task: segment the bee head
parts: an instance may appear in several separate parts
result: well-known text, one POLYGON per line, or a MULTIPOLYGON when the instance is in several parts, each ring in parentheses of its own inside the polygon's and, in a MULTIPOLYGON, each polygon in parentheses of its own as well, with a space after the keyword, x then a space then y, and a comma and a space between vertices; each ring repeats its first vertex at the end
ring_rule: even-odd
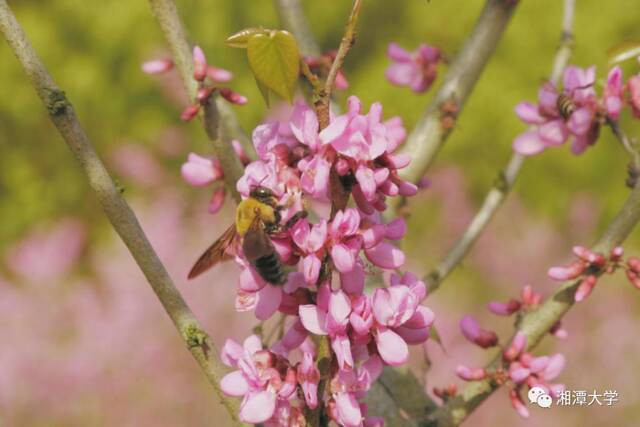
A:
POLYGON ((253 188, 250 192, 250 197, 254 198, 261 202, 270 206, 274 206, 277 203, 275 193, 274 195, 273 191, 265 187, 259 186, 253 188))

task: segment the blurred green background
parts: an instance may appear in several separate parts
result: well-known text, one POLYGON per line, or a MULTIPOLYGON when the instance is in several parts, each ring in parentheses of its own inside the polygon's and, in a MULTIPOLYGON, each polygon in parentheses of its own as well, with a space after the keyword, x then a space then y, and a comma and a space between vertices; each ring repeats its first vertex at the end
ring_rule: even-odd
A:
MULTIPOLYGON (((145 1, 136 2, 60 0, 49 2, 22 0, 10 3, 47 67, 73 102, 87 131, 103 155, 125 138, 150 147, 156 144, 160 132, 172 125, 188 128, 191 148, 207 148, 199 124, 181 125, 178 108, 161 95, 155 80, 139 72, 141 62, 163 53, 163 39, 145 1)), ((559 0, 522 1, 517 12, 438 162, 462 165, 469 178, 471 195, 478 200, 494 178, 497 169, 509 158, 511 140, 525 128, 513 114, 513 106, 522 99, 535 101, 539 83, 548 75, 558 37, 562 8, 559 0)), ((0 47, 0 151, 0 247, 22 235, 33 223, 67 212, 94 213, 95 203, 83 203, 88 191, 73 160, 54 131, 19 66, 4 43, 0 47)), ((411 50, 422 40, 439 46, 452 57, 468 32, 483 4, 482 0, 452 1, 430 1, 406 0, 394 2, 372 1, 365 4, 357 45, 346 61, 345 71, 351 84, 349 93, 357 94, 367 104, 376 100, 382 101, 387 115, 401 115, 409 130, 426 105, 433 90, 422 96, 392 86, 382 78, 388 62, 385 54, 388 41, 396 41, 411 50)), ((569 196, 577 191, 591 191, 610 214, 627 191, 623 186, 626 156, 606 131, 598 146, 576 159, 565 149, 551 150, 527 163, 517 187, 528 206, 561 222, 569 196)), ((211 63, 233 70, 236 77, 232 86, 253 101, 236 109, 245 128, 252 129, 266 113, 242 52, 225 46, 224 37, 250 25, 279 26, 273 5, 267 1, 186 0, 177 2, 193 42, 202 45, 211 63)), ((605 74, 607 48, 621 40, 640 38, 639 14, 630 11, 623 0, 606 2, 578 2, 576 21, 576 46, 572 62, 581 65, 597 64, 600 78, 605 74)), ((325 49, 337 47, 350 2, 306 2, 305 6, 315 35, 325 49)))
MULTIPOLYGON (((145 1, 18 0, 9 3, 54 78, 67 94, 100 154, 109 162, 115 149, 125 143, 153 152, 172 152, 162 160, 173 183, 180 183, 179 167, 189 151, 210 152, 200 123, 180 123, 180 87, 173 81, 143 74, 140 69, 141 62, 166 55, 164 40, 145 1)), ((512 111, 519 100, 536 101, 538 86, 548 76, 558 40, 563 3, 557 0, 523 0, 431 173, 435 196, 419 196, 414 202, 410 236, 404 248, 419 255, 424 248, 435 262, 457 234, 439 234, 437 214, 455 219, 457 212, 445 211, 447 206, 457 207, 449 191, 463 191, 467 210, 457 229, 461 229, 511 154, 511 140, 525 128, 512 111)), ((0 253, 35 228, 69 215, 86 219, 90 242, 105 240, 112 233, 73 158, 55 130, 33 90, 4 41, 0 45, 0 253)), ((527 160, 513 193, 518 202, 502 212, 492 233, 522 249, 513 262, 528 263, 526 256, 545 253, 546 247, 536 247, 540 223, 551 233, 569 233, 556 249, 567 255, 571 243, 591 243, 622 203, 629 191, 625 186, 627 156, 605 128, 599 143, 580 157, 572 156, 567 145, 527 160), (572 218, 591 212, 596 214, 592 228, 570 232, 572 218), (576 208, 576 196, 589 201, 576 208)), ((400 114, 409 130, 419 117, 441 80, 426 95, 416 95, 408 89, 394 87, 384 79, 387 43, 395 41, 411 51, 421 42, 437 45, 452 58, 471 29, 484 1, 407 0, 389 1, 365 1, 357 41, 343 68, 351 87, 337 99, 342 104, 351 93, 360 97, 365 105, 377 100, 383 103, 386 117, 400 114)), ((249 105, 234 108, 246 130, 252 130, 267 114, 242 51, 226 47, 223 40, 235 31, 252 26, 278 27, 277 15, 270 0, 180 0, 176 1, 193 43, 202 45, 210 63, 233 71, 236 76, 230 86, 250 99, 249 105)), ((600 2, 578 0, 575 28, 575 50, 571 62, 580 66, 597 65, 600 82, 607 75, 606 50, 622 40, 640 39, 640 13, 623 0, 600 2)), ((452 285, 438 295, 442 307, 459 304, 470 310, 485 303, 488 297, 479 285, 495 286, 495 279, 505 272, 482 273, 482 257, 501 257, 499 244, 488 245, 497 252, 476 257, 476 270, 463 269, 452 277, 452 285)), ((351 1, 308 1, 303 1, 314 33, 325 50, 337 47, 351 1)), ((158 189, 118 175, 114 175, 126 189, 126 197, 153 199, 158 189)), ((179 184, 186 200, 199 201, 189 209, 202 210, 202 191, 179 184)), ((626 114, 621 123, 630 135, 638 135, 640 125, 626 114)), ((511 295, 524 283, 508 283, 513 289, 495 288, 495 297, 511 295)), ((549 260, 540 254, 536 278, 544 277, 549 260)), ((422 257, 411 261, 418 272, 428 270, 422 257)), ((624 63, 625 75, 638 72, 637 62, 624 63)), ((613 288, 623 300, 632 291, 626 286, 613 288)), ((501 395, 499 407, 510 413, 507 397, 501 395)), ((568 360, 581 358, 566 345, 568 360)), ((637 397, 627 415, 639 413, 637 397)), ((628 247, 637 247, 640 240, 635 232, 628 247)), ((600 364, 595 348, 590 364, 600 364)), ((451 369, 441 377, 452 379, 451 369)), ((596 343, 586 335, 583 341, 596 343)), ((574 321, 577 330, 583 323, 574 321)))

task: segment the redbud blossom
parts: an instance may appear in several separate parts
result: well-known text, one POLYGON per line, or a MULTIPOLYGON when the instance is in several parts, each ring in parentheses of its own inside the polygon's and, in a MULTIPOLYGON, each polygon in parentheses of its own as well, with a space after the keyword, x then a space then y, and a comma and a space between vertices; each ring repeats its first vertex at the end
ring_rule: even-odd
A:
POLYGON ((527 340, 526 335, 522 331, 518 331, 515 335, 510 345, 503 352, 503 356, 506 361, 512 361, 519 357, 519 356, 526 346, 527 340))
POLYGON ((579 302, 583 300, 589 296, 595 286, 597 282, 597 277, 594 275, 588 275, 579 284, 574 296, 575 302, 579 302))
POLYGON ((474 318, 470 315, 465 315, 460 322, 460 327, 463 334, 468 340, 485 349, 495 346, 498 341, 498 337, 494 331, 486 330, 482 329, 474 318))
POLYGON ((599 133, 599 123, 597 119, 600 108, 593 85, 595 81, 595 67, 584 69, 573 66, 567 66, 564 72, 564 89, 563 94, 574 107, 569 117, 564 117, 558 108, 557 101, 560 93, 556 87, 548 81, 539 89, 539 101, 538 106, 528 102, 523 102, 517 105, 515 111, 519 118, 524 122, 532 126, 532 129, 525 131, 514 140, 513 147, 516 152, 523 155, 532 155, 540 153, 547 148, 562 145, 572 136, 573 140, 571 149, 574 154, 580 154, 589 146, 596 143, 599 133))
POLYGON ((497 301, 493 301, 488 304, 488 310, 497 315, 508 316, 520 310, 522 304, 517 300, 513 299, 509 299, 506 303, 504 303, 497 301))
POLYGON ((206 69, 206 73, 208 77, 212 80, 216 82, 223 83, 229 82, 233 78, 233 74, 229 71, 221 68, 210 65, 208 65, 206 69))
POLYGON ((440 49, 421 43, 415 52, 408 52, 395 43, 389 43, 387 55, 394 62, 386 69, 386 78, 393 84, 400 86, 407 86, 417 93, 425 92, 431 85, 437 76, 437 66, 441 59, 440 49))
POLYGON ((206 78, 207 74, 207 62, 204 53, 200 47, 196 45, 193 49, 193 77, 196 81, 201 82, 206 78))
POLYGON ((173 69, 174 65, 172 59, 157 59, 153 60, 147 61, 142 64, 142 69, 144 73, 149 74, 160 74, 165 73, 173 69))
POLYGON ((233 104, 239 105, 243 105, 248 102, 247 98, 235 92, 228 88, 220 88, 219 91, 221 96, 229 102, 233 104))
POLYGON ((622 71, 619 66, 616 66, 610 70, 604 90, 604 94, 603 94, 605 106, 607 111, 608 117, 614 120, 618 120, 620 112, 623 106, 623 92, 624 88, 622 71))
POLYGON ((466 381, 479 381, 487 377, 487 372, 482 368, 470 368, 463 365, 458 365, 456 369, 456 374, 462 379, 466 381))
POLYGON ((638 118, 640 118, 640 74, 632 77, 628 80, 627 85, 629 92, 629 97, 628 101, 632 109, 633 115, 638 118))
POLYGON ((520 416, 524 418, 529 418, 529 412, 527 408, 519 394, 515 389, 511 388, 509 391, 509 396, 511 403, 513 407, 520 416))
POLYGON ((200 105, 198 104, 194 104, 196 105, 191 105, 186 108, 185 109, 180 116, 181 120, 186 122, 190 121, 197 116, 198 113, 200 109, 200 105))
POLYGON ((575 261, 567 266, 558 266, 549 268, 548 272, 548 276, 553 280, 562 281, 571 280, 576 278, 580 276, 585 270, 588 265, 581 261, 575 261))

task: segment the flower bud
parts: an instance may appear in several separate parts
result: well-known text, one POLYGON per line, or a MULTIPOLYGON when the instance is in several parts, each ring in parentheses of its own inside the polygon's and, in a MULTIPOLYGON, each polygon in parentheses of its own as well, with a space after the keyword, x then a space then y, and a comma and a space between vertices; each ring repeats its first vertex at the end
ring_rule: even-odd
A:
POLYGON ((207 76, 215 82, 224 83, 228 82, 233 79, 233 75, 230 71, 220 68, 209 65, 206 69, 207 76))
POLYGON ((192 120, 198 113, 200 109, 200 105, 198 104, 194 104, 196 105, 191 105, 186 108, 182 113, 180 118, 182 119, 180 120, 187 122, 192 120))
POLYGON ((466 381, 478 381, 483 379, 487 377, 486 371, 482 368, 470 368, 463 365, 459 365, 456 369, 456 374, 462 379, 466 381))
POLYGON ((637 288, 638 289, 640 289, 640 276, 635 272, 630 270, 626 270, 626 275, 631 284, 637 288))
POLYGON ((593 289, 597 281, 597 277, 593 275, 589 275, 581 281, 578 287, 574 296, 575 302, 579 302, 587 298, 593 289))
POLYGON ((205 104, 208 100, 211 95, 216 89, 215 87, 202 87, 198 89, 196 96, 196 100, 201 104, 205 104))
POLYGON ((640 259, 636 257, 629 257, 627 260, 627 264, 630 269, 634 272, 636 273, 640 273, 640 259))
POLYGON ((497 301, 493 301, 488 304, 488 310, 497 315, 505 316, 509 316, 514 313, 520 310, 522 304, 517 300, 513 299, 509 299, 506 303, 504 303, 497 301))
POLYGON ((247 98, 240 94, 235 92, 228 88, 220 88, 219 91, 221 96, 229 102, 233 104, 239 105, 243 105, 249 102, 247 98))
POLYGON ((581 261, 575 261, 567 266, 561 266, 551 267, 548 271, 548 276, 552 279, 558 281, 562 281, 571 280, 576 278, 582 274, 586 268, 586 265, 581 261))
POLYGON ((624 253, 624 250, 622 246, 618 246, 614 248, 613 248, 610 253, 609 260, 613 262, 616 262, 621 259, 624 253))
POLYGON ((526 335, 522 331, 518 331, 514 337, 509 347, 504 350, 503 355, 504 359, 508 361, 515 361, 525 348, 527 340, 526 335))
POLYGON ((206 58, 203 51, 200 47, 196 45, 193 49, 193 76, 196 81, 201 82, 206 78, 207 72, 207 65, 206 58))
POLYGON ((144 73, 152 75, 153 74, 160 74, 165 73, 171 70, 174 65, 172 60, 168 59, 157 59, 153 60, 147 61, 142 64, 142 69, 144 73))

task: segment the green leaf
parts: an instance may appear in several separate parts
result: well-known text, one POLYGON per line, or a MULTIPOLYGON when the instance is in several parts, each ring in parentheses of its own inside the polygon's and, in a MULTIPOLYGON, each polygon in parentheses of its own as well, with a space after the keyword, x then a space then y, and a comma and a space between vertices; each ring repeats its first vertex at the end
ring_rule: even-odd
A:
POLYGON ((636 40, 632 41, 625 41, 617 44, 611 47, 607 51, 607 55, 608 61, 611 65, 623 62, 630 59, 640 56, 640 41, 636 40))
POLYGON ((287 31, 272 31, 267 34, 254 34, 248 39, 247 52, 250 66, 257 80, 273 92, 291 102, 293 98, 295 89, 299 74, 300 59, 298 46, 294 37, 287 31))
POLYGON ((225 42, 231 47, 247 49, 249 39, 254 35, 259 34, 266 34, 269 32, 261 27, 256 27, 254 28, 248 28, 240 31, 234 34, 227 38, 225 42))
POLYGON ((256 78, 256 83, 265 102, 268 108, 270 104, 269 99, 269 95, 270 91, 269 88, 262 83, 258 80, 256 78))

